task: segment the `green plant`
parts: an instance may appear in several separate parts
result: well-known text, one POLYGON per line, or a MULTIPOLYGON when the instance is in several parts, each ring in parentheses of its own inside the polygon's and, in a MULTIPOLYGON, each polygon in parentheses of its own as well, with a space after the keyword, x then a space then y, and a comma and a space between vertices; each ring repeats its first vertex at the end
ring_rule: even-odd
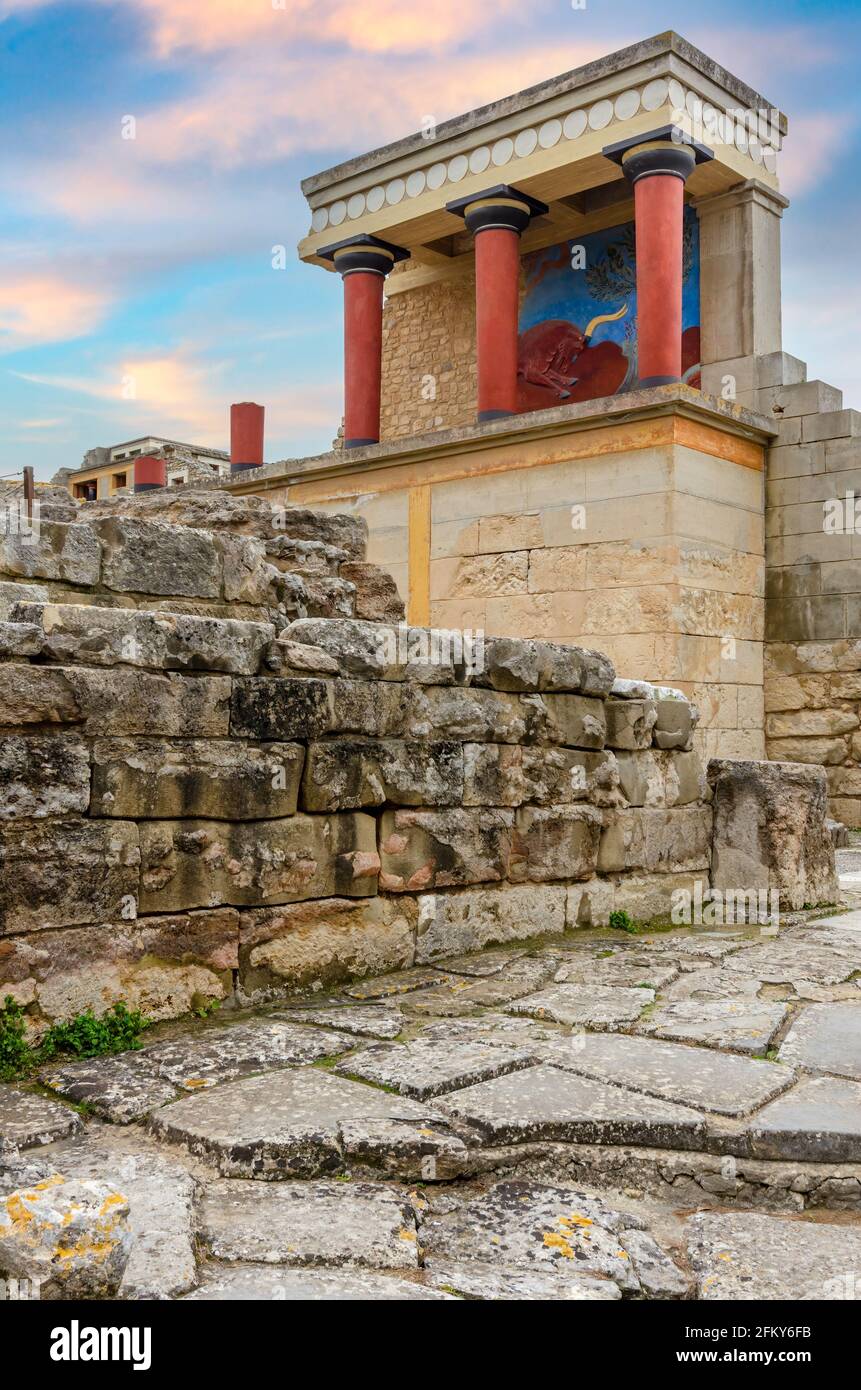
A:
POLYGON ((25 1016, 24 1011, 11 995, 7 995, 0 1010, 0 1081, 13 1080, 31 1067, 33 1063, 33 1053, 25 1035, 25 1016))
POLYGON ((148 1024, 139 1011, 130 1011, 125 1004, 119 1002, 98 1018, 90 1007, 67 1022, 52 1025, 43 1037, 39 1047, 39 1062, 49 1061, 59 1054, 85 1058, 139 1049, 139 1035, 148 1024))
POLYGON ((626 910, 613 910, 609 916, 609 924, 610 928, 621 930, 630 933, 636 933, 636 926, 626 910))

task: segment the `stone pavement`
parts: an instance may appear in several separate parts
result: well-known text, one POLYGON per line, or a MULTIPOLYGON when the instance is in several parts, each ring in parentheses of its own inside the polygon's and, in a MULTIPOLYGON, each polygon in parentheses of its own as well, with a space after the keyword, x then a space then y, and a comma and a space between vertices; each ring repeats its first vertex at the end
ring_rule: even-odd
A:
POLYGON ((268 1299, 645 1299, 858 1298, 861 1294, 861 907, 816 918, 798 913, 780 928, 686 928, 635 936, 605 929, 542 937, 352 984, 327 997, 321 991, 192 1025, 161 1025, 140 1052, 46 1067, 39 1086, 0 1087, 0 1266, 14 1245, 11 1192, 51 1184, 53 1210, 63 1211, 63 1184, 105 1187, 124 1201, 119 1298, 268 1299))

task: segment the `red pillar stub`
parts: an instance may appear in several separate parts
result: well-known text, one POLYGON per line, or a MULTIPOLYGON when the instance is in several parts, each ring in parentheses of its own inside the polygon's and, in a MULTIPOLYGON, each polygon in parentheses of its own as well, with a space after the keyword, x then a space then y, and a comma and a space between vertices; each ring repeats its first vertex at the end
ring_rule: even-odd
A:
POLYGON ((265 410, 263 406, 252 402, 242 402, 231 405, 230 418, 230 460, 231 474, 259 466, 263 464, 265 410))
POLYGON ((134 460, 134 482, 133 489, 135 493, 166 487, 167 469, 166 459, 154 456, 142 455, 134 460))

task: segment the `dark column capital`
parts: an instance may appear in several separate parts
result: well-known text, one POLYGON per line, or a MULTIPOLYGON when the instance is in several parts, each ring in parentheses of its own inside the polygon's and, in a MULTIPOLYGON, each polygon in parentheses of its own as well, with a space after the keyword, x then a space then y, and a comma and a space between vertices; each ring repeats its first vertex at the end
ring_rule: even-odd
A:
POLYGON ((679 178, 684 183, 697 164, 711 160, 714 156, 710 149, 689 137, 680 126, 668 125, 604 147, 602 152, 605 157, 621 166, 632 185, 637 183, 640 179, 654 175, 663 175, 679 178))
POLYGON ((386 276, 396 263, 409 258, 409 251, 371 235, 359 234, 321 249, 317 254, 323 259, 331 261, 342 276, 358 271, 386 276))
POLYGON ((519 234, 525 230, 532 218, 548 212, 548 205, 509 185, 501 184, 447 203, 446 210, 454 215, 463 217, 468 229, 475 235, 484 230, 501 229, 513 231, 519 234))

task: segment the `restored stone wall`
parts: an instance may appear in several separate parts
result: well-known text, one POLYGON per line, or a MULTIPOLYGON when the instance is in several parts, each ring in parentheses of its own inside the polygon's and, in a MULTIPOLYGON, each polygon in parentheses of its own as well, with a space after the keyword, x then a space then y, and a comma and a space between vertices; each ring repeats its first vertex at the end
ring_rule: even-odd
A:
POLYGON ((285 518, 259 499, 164 494, 91 511, 92 521, 47 522, 26 563, 4 551, 6 621, 0 624, 0 818, 0 996, 11 992, 27 1006, 34 1025, 121 998, 154 1017, 171 1017, 233 993, 246 997, 433 959, 482 944, 605 921, 615 906, 644 919, 668 912, 673 888, 708 884, 712 814, 699 757, 691 749, 693 718, 688 702, 652 687, 616 683, 611 662, 599 654, 538 642, 498 640, 470 662, 425 631, 348 618, 291 617, 264 558, 244 580, 275 584, 260 617, 225 618, 204 605, 224 601, 227 541, 319 546, 360 539, 355 523, 298 510, 285 518), (72 556, 87 556, 88 571, 67 569, 72 556), (154 586, 162 596, 158 609, 146 605, 154 586))
MULTIPOLYGON (((384 441, 474 423, 477 393, 477 366, 475 336, 475 274, 450 281, 441 281, 387 295, 383 318, 382 404, 380 437, 384 441)), ((388 281, 390 291, 395 286, 399 272, 397 268, 388 281)))

